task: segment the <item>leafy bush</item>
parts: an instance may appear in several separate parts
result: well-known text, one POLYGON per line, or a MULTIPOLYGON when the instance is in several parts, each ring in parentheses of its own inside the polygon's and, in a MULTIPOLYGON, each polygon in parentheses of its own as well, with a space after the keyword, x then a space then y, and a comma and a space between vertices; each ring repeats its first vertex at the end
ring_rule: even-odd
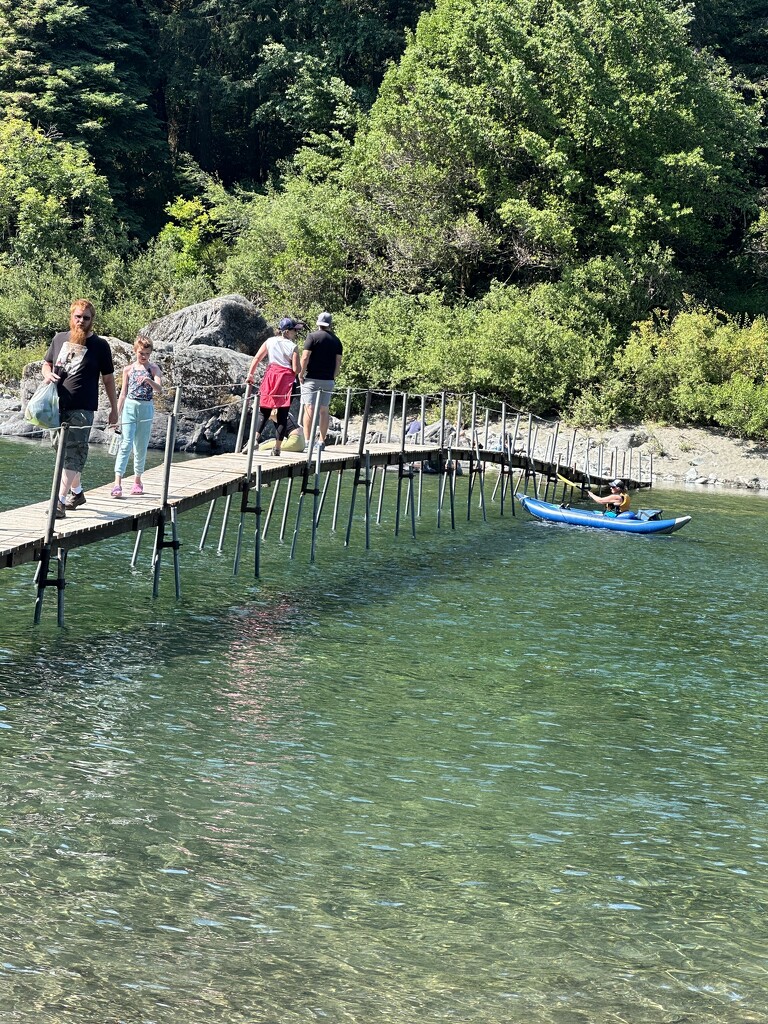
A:
POLYGON ((27 363, 42 359, 48 347, 48 342, 28 346, 24 348, 20 348, 0 340, 0 383, 7 385, 15 385, 20 381, 23 370, 27 363))
POLYGON ((768 373, 768 320, 759 316, 750 325, 720 313, 694 308, 660 323, 649 321, 640 324, 615 363, 625 384, 623 413, 626 417, 722 426, 741 435, 762 436, 766 429, 765 396, 768 373))

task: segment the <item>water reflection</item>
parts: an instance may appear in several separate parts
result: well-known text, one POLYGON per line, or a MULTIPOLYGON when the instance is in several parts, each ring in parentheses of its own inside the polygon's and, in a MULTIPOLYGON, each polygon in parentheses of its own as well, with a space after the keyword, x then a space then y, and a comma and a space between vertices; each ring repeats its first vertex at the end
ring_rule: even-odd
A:
POLYGON ((753 581, 767 571, 760 520, 745 514, 742 530, 729 529, 738 507, 724 499, 722 531, 710 519, 680 543, 601 546, 581 533, 558 534, 521 520, 439 536, 426 524, 421 544, 397 545, 380 531, 368 556, 325 536, 316 569, 267 560, 264 580, 231 579, 231 565, 208 552, 184 561, 183 602, 149 602, 147 577, 125 574, 106 592, 88 582, 125 563, 131 552, 117 544, 78 557, 65 629, 31 629, 30 583, 0 576, 4 610, 0 678, 1 777, 0 982, 4 1024, 137 1022, 246 1024, 320 1020, 413 1024, 447 1019, 490 1024, 742 1023, 766 1020, 764 885, 768 845, 762 665, 766 597, 753 581), (605 584, 619 557, 622 600, 605 584))

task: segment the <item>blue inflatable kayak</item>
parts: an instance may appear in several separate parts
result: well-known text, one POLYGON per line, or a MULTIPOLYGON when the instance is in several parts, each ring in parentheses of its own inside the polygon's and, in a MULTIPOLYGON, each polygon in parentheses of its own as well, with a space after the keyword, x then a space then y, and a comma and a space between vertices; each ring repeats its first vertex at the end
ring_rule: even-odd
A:
POLYGON ((600 511, 553 504, 519 493, 516 497, 523 508, 535 517, 541 520, 578 526, 606 529, 621 532, 643 534, 668 534, 679 530, 691 520, 690 515, 672 519, 662 519, 660 510, 642 510, 623 513, 618 516, 607 516, 600 511))

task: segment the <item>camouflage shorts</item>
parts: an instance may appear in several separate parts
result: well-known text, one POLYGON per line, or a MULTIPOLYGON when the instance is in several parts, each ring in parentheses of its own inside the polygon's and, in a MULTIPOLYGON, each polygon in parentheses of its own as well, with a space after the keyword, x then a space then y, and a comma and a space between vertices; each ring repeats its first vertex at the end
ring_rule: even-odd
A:
MULTIPOLYGON (((82 473, 88 454, 90 431, 94 418, 94 412, 90 410, 68 410, 62 412, 61 417, 62 423, 68 423, 69 427, 64 455, 64 469, 82 473)), ((54 446, 58 445, 60 431, 56 431, 51 434, 54 446)))

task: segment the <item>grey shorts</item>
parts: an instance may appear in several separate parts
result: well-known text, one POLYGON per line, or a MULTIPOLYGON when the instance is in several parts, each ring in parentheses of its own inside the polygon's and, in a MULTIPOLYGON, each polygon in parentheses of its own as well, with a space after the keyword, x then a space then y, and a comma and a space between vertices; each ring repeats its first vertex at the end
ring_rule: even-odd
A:
MULTIPOLYGON (((62 423, 68 423, 69 427, 64 455, 64 469, 77 472, 82 472, 88 455, 90 431, 94 418, 94 412, 90 410, 67 410, 61 414, 62 423)), ((55 431, 52 435, 53 445, 57 446, 61 435, 59 431, 55 431)))
POLYGON ((310 378, 306 378, 301 385, 301 399, 305 406, 314 406, 316 400, 321 408, 329 406, 335 383, 334 380, 321 380, 310 378))

